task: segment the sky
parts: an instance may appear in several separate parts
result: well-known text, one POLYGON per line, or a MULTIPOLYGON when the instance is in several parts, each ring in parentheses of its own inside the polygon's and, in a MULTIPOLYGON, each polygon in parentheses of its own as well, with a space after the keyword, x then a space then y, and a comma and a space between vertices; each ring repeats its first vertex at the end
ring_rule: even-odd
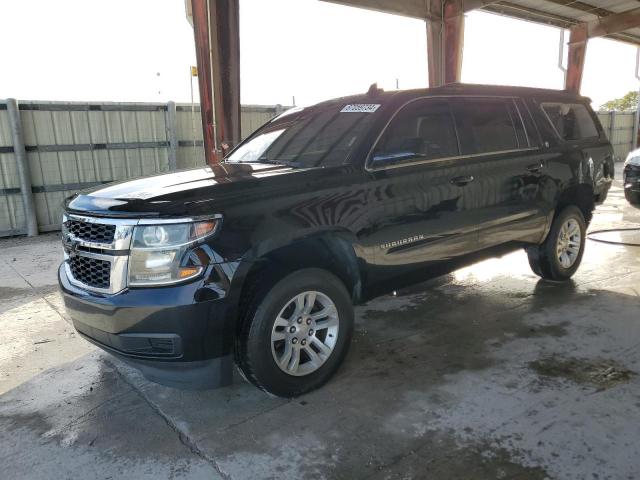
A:
MULTIPOLYGON (((21 100, 191 102, 190 66, 195 64, 193 32, 185 17, 184 0, 0 0, 0 18, 4 19, 0 33, 0 98, 13 97, 21 100)), ((425 25, 423 21, 311 0, 241 0, 241 100, 243 104, 283 104, 309 105, 325 99, 366 91, 373 81, 387 89, 425 87, 428 79, 425 25)), ((557 65, 559 29, 480 12, 471 12, 466 17, 465 43, 462 82, 563 88, 563 75, 557 65)), ((635 46, 604 39, 593 39, 588 45, 582 93, 592 98, 595 107, 640 87, 634 73, 636 50, 635 46)), ((194 94, 197 102, 197 82, 194 78, 194 94)))

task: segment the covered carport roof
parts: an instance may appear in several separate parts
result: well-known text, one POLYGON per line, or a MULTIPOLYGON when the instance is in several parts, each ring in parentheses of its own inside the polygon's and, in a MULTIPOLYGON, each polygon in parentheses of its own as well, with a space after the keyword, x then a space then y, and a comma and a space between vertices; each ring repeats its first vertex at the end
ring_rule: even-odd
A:
MULTIPOLYGON (((640 4, 637 0, 589 0, 588 2, 568 0, 510 0, 497 2, 482 7, 482 10, 507 16, 568 29, 578 24, 599 21, 614 14, 628 13, 638 8, 640 4)), ((634 44, 640 45, 640 27, 635 27, 622 32, 607 34, 603 36, 634 44)))
MULTIPOLYGON (((627 16, 640 7, 640 2, 636 0, 589 0, 585 1, 567 0, 509 0, 505 1, 477 0, 468 0, 462 2, 465 12, 476 9, 506 16, 567 29, 582 23, 598 22, 611 15, 623 13, 627 16)), ((431 11, 429 5, 433 3, 428 0, 321 0, 328 2, 363 8, 421 19, 428 19, 431 11)), ((622 32, 612 33, 603 36, 634 44, 640 45, 640 27, 634 27, 622 32)))
MULTIPOLYGON (((320 0, 327 2, 374 10, 421 19, 426 25, 429 85, 433 87, 460 81, 463 52, 465 13, 472 10, 480 10, 570 30, 565 90, 580 92, 588 39, 598 37, 606 37, 640 46, 640 1, 636 0, 379 0, 320 0)), ((188 17, 192 19, 196 48, 204 142, 208 163, 216 164, 228 149, 240 140, 240 69, 239 0, 185 0, 188 17)))

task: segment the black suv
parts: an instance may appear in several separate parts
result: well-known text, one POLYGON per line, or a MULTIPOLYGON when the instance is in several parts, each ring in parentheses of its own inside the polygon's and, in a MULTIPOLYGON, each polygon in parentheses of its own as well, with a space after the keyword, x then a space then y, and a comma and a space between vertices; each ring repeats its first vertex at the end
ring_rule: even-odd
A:
POLYGON ((295 396, 318 387, 329 379, 346 356, 353 329, 353 303, 457 269, 477 260, 525 247, 532 270, 544 279, 566 280, 575 273, 585 249, 585 232, 595 206, 605 199, 613 177, 613 150, 586 98, 560 91, 455 84, 433 89, 386 92, 373 88, 366 94, 332 100, 307 108, 290 110, 266 124, 234 149, 220 165, 153 176, 104 186, 75 195, 66 201, 63 231, 65 258, 58 275, 66 306, 79 333, 102 348, 137 366, 151 380, 175 386, 218 386, 231 382, 234 361, 248 381, 277 396, 295 396))

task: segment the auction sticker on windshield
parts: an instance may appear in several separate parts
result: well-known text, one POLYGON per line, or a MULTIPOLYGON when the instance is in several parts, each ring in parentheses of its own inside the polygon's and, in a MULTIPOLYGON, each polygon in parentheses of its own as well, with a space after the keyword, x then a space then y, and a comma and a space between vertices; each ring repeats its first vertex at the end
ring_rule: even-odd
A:
POLYGON ((380 106, 380 104, 349 104, 342 108, 341 113, 347 112, 350 113, 372 113, 376 111, 380 106))

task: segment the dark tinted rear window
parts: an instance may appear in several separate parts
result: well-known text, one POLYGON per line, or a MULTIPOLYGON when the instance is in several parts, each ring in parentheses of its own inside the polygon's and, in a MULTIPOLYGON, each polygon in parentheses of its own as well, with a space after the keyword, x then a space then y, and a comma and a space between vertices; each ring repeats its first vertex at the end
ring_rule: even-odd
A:
POLYGON ((582 104, 554 103, 542 103, 542 107, 557 133, 563 140, 572 141, 596 137, 598 136, 598 131, 593 119, 586 106, 582 104))
POLYGON ((525 137, 520 120, 513 118, 514 111, 512 101, 507 99, 486 99, 459 99, 455 104, 455 115, 463 154, 487 153, 518 149, 520 143, 525 141, 525 137))

